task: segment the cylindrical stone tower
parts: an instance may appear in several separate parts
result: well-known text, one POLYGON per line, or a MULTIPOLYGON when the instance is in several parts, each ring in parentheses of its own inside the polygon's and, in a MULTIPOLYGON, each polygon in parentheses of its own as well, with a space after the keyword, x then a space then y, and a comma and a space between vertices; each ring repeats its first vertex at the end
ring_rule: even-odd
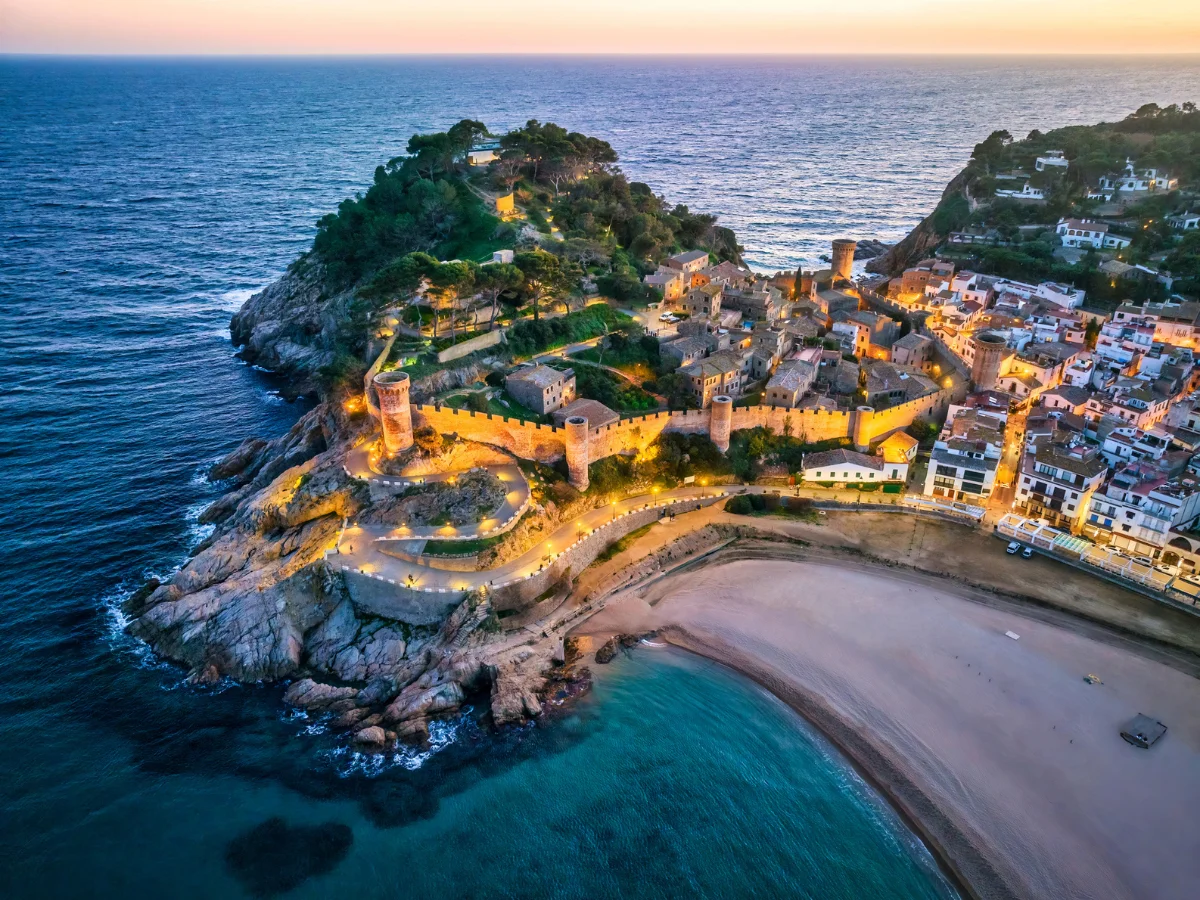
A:
POLYGON ((831 268, 834 279, 851 279, 854 256, 856 249, 856 241, 848 239, 835 239, 832 243, 832 255, 831 268))
POLYGON ((376 373, 373 382, 378 396, 385 453, 389 458, 413 445, 413 430, 409 395, 410 379, 407 373, 398 371, 376 373))
POLYGON ((720 395, 713 397, 710 408, 710 425, 709 436, 712 441, 723 454, 729 450, 732 418, 733 401, 730 396, 720 395))
POLYGON ((999 378, 1001 365, 1007 348, 1005 337, 994 333, 986 332, 972 338, 975 349, 971 376, 977 390, 989 390, 995 387, 999 378))
POLYGON ((853 440, 856 451, 864 453, 868 452, 870 447, 871 425, 875 409, 869 406, 859 406, 856 410, 853 425, 853 440))
POLYGON ((589 424, 587 418, 580 416, 570 416, 565 421, 565 433, 566 459, 569 471, 569 483, 580 491, 587 491, 589 484, 589 424))

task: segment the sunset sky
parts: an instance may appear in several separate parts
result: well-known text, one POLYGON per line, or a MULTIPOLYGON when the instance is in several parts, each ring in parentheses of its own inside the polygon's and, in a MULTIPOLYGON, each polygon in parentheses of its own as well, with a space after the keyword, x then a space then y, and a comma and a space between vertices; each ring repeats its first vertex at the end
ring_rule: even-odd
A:
POLYGON ((0 53, 203 54, 520 53, 894 53, 925 54, 984 53, 1200 53, 1200 0, 1158 0, 1145 6, 1112 0, 849 0, 569 0, 437 3, 408 0, 0 0, 0 53))

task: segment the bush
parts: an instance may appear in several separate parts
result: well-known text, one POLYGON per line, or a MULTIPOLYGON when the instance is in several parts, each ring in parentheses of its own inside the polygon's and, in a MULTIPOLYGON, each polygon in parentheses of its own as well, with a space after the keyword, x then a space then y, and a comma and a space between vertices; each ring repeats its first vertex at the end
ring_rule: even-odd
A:
POLYGON ((744 494, 733 497, 726 501, 724 510, 732 514, 743 515, 747 515, 752 513, 754 508, 751 501, 751 495, 744 494))
POLYGON ((622 328, 633 322, 628 316, 603 304, 594 304, 583 310, 560 317, 518 321, 509 329, 506 336, 508 348, 515 357, 530 356, 568 344, 593 338, 615 329, 622 328))
POLYGON ((413 433, 414 444, 419 450, 427 454, 440 453, 443 447, 443 437, 433 426, 423 426, 415 429, 413 433))

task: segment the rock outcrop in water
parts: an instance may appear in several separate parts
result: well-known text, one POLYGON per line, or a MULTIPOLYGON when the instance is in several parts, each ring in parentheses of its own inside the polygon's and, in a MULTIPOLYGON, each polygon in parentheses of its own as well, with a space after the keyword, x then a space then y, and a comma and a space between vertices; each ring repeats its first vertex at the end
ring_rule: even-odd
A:
MULTIPOLYGON (((357 516, 372 504, 366 485, 349 477, 342 466, 346 446, 361 437, 367 421, 348 418, 340 403, 326 402, 304 415, 286 435, 273 441, 248 440, 212 467, 212 475, 228 482, 230 490, 202 514, 217 530, 167 583, 150 582, 129 599, 130 632, 151 644, 161 654, 190 668, 190 680, 206 684, 226 676, 242 681, 293 680, 284 695, 285 702, 318 715, 332 716, 335 726, 353 732, 355 744, 366 749, 384 747, 397 740, 424 740, 432 718, 457 712, 469 696, 490 694, 496 724, 522 721, 542 714, 542 694, 555 667, 551 643, 508 640, 487 624, 491 608, 477 595, 469 595, 438 627, 418 626, 364 614, 354 605, 342 574, 325 564, 325 552, 335 547, 345 518, 357 516)), ((489 495, 491 475, 479 474, 479 491, 489 495)))

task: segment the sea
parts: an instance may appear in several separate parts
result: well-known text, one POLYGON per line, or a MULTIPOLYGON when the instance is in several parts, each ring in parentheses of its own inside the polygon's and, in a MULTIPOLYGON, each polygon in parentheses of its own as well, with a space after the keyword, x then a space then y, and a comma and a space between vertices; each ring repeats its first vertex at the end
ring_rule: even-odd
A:
POLYGON ((736 229, 750 264, 765 271, 816 263, 836 236, 897 240, 932 208, 975 144, 1000 127, 1014 133, 1121 118, 1142 104, 1200 100, 1200 58, 628 58, 88 59, 0 57, 0 896, 7 898, 418 897, 674 897, 939 898, 956 896, 919 839, 818 733, 763 690, 716 665, 671 650, 641 646, 602 670, 592 693, 544 724, 492 735, 473 710, 439 726, 430 749, 371 757, 354 754, 320 721, 286 711, 273 685, 182 686, 183 673, 124 634, 119 602, 148 576, 168 577, 207 534, 197 515, 218 494, 205 469, 245 437, 281 435, 307 407, 283 401, 275 378, 237 360, 227 330, 230 315, 310 244, 317 219, 369 184, 375 166, 402 152, 409 135, 470 117, 502 130, 537 118, 610 140, 629 176, 736 229))

